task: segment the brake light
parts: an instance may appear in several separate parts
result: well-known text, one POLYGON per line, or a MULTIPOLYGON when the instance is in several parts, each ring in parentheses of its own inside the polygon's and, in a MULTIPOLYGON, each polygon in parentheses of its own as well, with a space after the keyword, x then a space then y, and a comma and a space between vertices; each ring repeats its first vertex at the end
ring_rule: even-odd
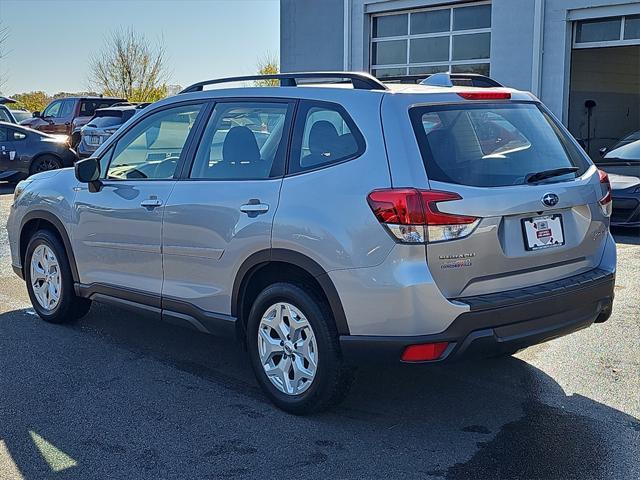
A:
POLYGON ((511 93, 509 92, 486 90, 480 91, 468 91, 458 92, 458 95, 465 99, 470 100, 503 100, 511 98, 511 93))
POLYGON ((448 346, 448 342, 440 342, 436 343, 420 344, 407 346, 401 356, 402 361, 409 362, 431 361, 440 358, 448 346))
POLYGON ((406 189, 389 189, 375 190, 369 194, 367 200, 378 221, 383 224, 396 239, 404 243, 417 243, 436 242, 463 238, 467 236, 475 229, 480 219, 476 217, 446 213, 439 211, 437 204, 444 201, 461 200, 460 196, 456 193, 432 190, 406 189))
POLYGON ((601 209, 603 213, 606 217, 610 217, 612 210, 612 191, 610 181, 607 173, 602 170, 598 170, 599 177, 600 183, 605 193, 604 193, 603 197, 599 199, 599 204, 601 209))

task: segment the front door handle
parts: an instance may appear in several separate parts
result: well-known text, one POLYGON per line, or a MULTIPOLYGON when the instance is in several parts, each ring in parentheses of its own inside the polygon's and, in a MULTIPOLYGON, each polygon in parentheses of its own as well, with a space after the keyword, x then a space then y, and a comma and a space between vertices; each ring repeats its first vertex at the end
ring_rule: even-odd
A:
POLYGON ((268 212, 270 206, 267 204, 260 203, 259 200, 250 200, 249 203, 242 205, 240 208, 241 211, 248 214, 250 216, 256 216, 256 215, 268 212))
POLYGON ((143 201, 142 201, 140 205, 145 208, 149 209, 153 209, 159 207, 163 204, 162 200, 159 199, 155 197, 152 197, 143 201))

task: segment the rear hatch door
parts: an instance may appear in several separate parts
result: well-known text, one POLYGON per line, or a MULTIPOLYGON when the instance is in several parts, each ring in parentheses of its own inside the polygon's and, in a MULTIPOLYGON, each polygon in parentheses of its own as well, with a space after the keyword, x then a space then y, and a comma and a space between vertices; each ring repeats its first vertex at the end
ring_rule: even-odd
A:
POLYGON ((549 112, 536 102, 467 102, 446 105, 435 105, 410 108, 410 115, 431 189, 455 193, 461 199, 437 203, 437 209, 442 212, 480 218, 477 227, 464 238, 430 241, 427 245, 427 261, 435 281, 446 298, 455 298, 515 289, 568 277, 596 267, 602 255, 608 223, 599 201, 607 192, 597 171, 564 129, 549 112))

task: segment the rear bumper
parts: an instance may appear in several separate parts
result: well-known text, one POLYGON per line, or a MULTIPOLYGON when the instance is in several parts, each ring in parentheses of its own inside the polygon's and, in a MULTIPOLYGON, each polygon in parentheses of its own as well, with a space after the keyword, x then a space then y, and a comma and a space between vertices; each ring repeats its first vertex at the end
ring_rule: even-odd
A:
POLYGON ((428 343, 449 342, 449 346, 438 360, 423 363, 441 363, 460 359, 485 357, 520 349, 565 335, 589 326, 593 323, 606 321, 610 316, 614 293, 615 273, 600 269, 595 269, 579 275, 540 285, 498 293, 457 299, 469 305, 470 310, 458 316, 446 330, 438 334, 418 336, 341 336, 340 343, 345 359, 357 363, 377 361, 388 362, 399 362, 405 348, 410 345, 428 343))

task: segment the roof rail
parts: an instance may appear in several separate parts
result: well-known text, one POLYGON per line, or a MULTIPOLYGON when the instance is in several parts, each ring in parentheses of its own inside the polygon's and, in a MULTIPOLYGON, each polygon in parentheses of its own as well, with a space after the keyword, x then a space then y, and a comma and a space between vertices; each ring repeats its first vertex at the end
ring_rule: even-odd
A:
POLYGON ((325 71, 327 72, 301 72, 258 75, 242 76, 222 78, 198 82, 182 90, 179 94, 203 91, 204 86, 210 85, 243 81, 270 80, 280 80, 280 86, 293 87, 298 85, 297 79, 324 79, 349 80, 352 84, 354 89, 369 90, 387 90, 386 86, 376 78, 367 73, 359 72, 325 71))
POLYGON ((503 85, 487 76, 471 73, 452 73, 444 72, 431 75, 419 83, 422 85, 447 87, 460 86, 470 86, 484 88, 503 87, 503 85))

